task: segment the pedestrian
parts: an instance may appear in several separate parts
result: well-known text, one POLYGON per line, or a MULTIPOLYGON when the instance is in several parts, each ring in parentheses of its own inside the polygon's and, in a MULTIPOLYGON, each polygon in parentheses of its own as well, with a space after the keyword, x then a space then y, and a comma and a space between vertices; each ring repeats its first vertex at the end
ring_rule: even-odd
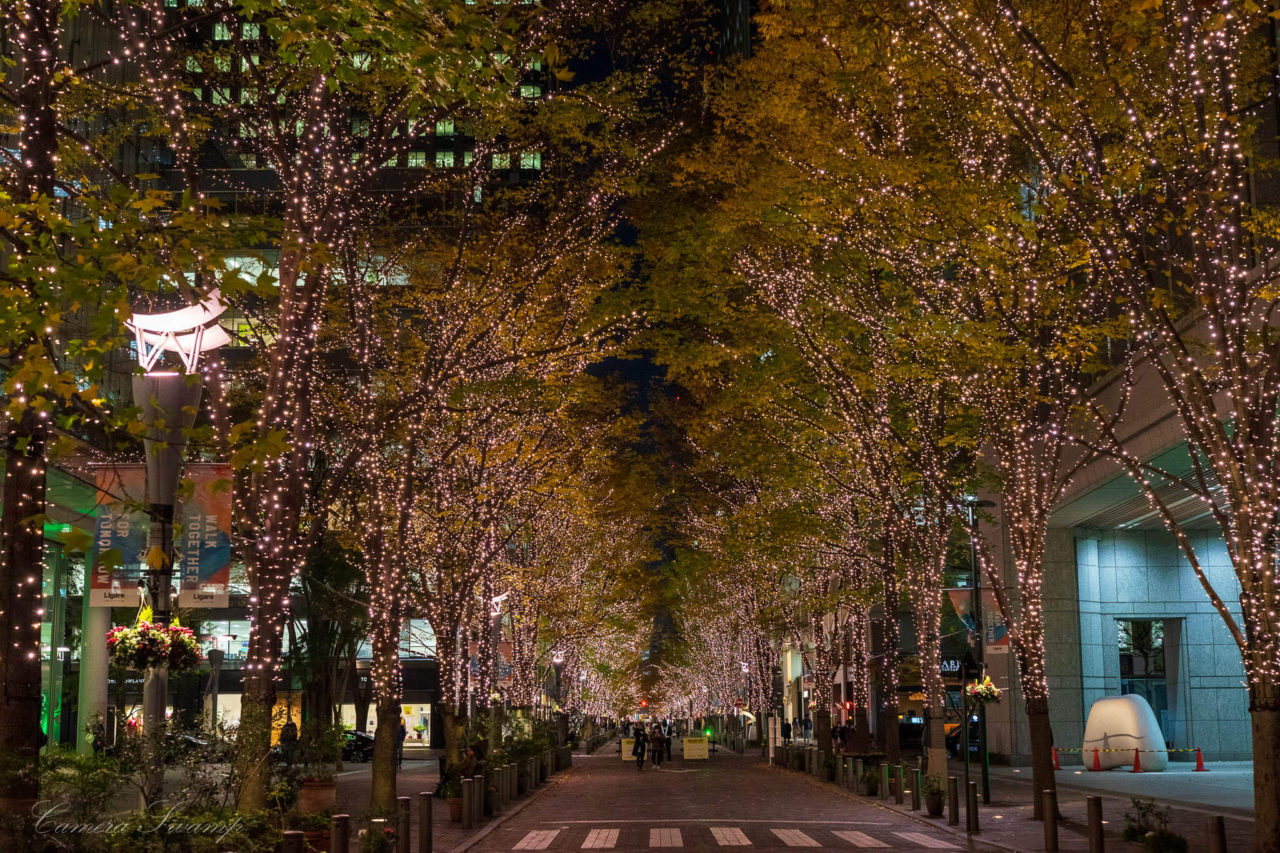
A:
POLYGON ((659 725, 655 723, 652 728, 650 735, 651 746, 650 750, 652 763, 655 769, 659 768, 664 757, 666 740, 659 725))
POLYGON ((637 727, 632 750, 632 755, 636 757, 637 766, 637 770, 643 770, 648 739, 647 738, 643 727, 637 727))
POLYGON ((279 743, 280 749, 286 763, 291 766, 293 763, 298 740, 298 728, 290 717, 282 726, 279 736, 279 743))
POLYGON ((784 743, 790 745, 792 734, 792 723, 784 718, 781 724, 781 736, 784 743))
POLYGON ((407 737, 407 726, 402 716, 396 736, 396 765, 397 769, 401 769, 403 765, 404 744, 407 737))
POLYGON ((812 727, 812 717, 806 717, 803 721, 805 742, 811 741, 812 727))

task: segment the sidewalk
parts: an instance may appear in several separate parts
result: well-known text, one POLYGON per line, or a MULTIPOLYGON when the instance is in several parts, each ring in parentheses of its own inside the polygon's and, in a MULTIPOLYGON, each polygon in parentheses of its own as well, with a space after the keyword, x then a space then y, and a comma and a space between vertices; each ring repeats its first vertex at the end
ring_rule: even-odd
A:
MULTIPOLYGON (((1086 787, 1075 774, 1075 768, 1058 772, 1059 849, 1063 851, 1088 851, 1086 796, 1101 795, 1106 847, 1111 853, 1141 853, 1141 845, 1122 841, 1126 811, 1132 811, 1132 796, 1156 800, 1170 807, 1169 829, 1186 837, 1192 849, 1206 847, 1205 819, 1210 815, 1224 814, 1229 849, 1246 850, 1251 848, 1253 823, 1248 815, 1195 802, 1185 802, 1161 796, 1160 776, 1173 783, 1172 794, 1187 797, 1191 785, 1206 785, 1201 781, 1215 772, 1223 773, 1215 796, 1229 798, 1239 791, 1244 771, 1233 767, 1225 767, 1183 778, 1180 772, 1156 774, 1129 774, 1129 781, 1122 781, 1119 774, 1101 773, 1086 787), (1130 792, 1126 786, 1136 786, 1136 792, 1130 792)), ((965 809, 961 807, 959 826, 947 826, 945 810, 942 818, 930 818, 924 809, 912 812, 909 792, 900 807, 891 799, 870 798, 857 795, 803 773, 775 768, 780 772, 817 787, 840 791, 843 796, 910 818, 953 835, 962 843, 967 839, 1013 851, 1044 851, 1044 823, 1032 819, 1033 812, 1030 770, 1022 768, 992 767, 990 775, 991 803, 979 808, 980 832, 970 837, 965 831, 965 809)), ((951 762, 949 774, 963 779, 963 764, 951 762)), ((971 768, 971 780, 980 780, 976 768, 971 768)))
MULTIPOLYGON (((444 799, 432 797, 433 848, 437 851, 454 851, 465 850, 496 829, 546 792, 555 788, 561 780, 574 772, 575 768, 571 767, 555 774, 542 786, 511 803, 503 812, 486 818, 485 822, 470 830, 465 830, 461 822, 451 822, 447 803, 444 799)), ((397 797, 411 797, 411 849, 418 850, 418 793, 434 792, 439 781, 438 755, 444 750, 430 750, 438 756, 422 760, 414 760, 407 749, 404 765, 397 775, 397 797)), ((338 773, 336 813, 350 814, 355 849, 354 833, 363 825, 368 809, 372 778, 368 764, 338 773)), ((616 750, 616 740, 601 747, 595 754, 599 755, 611 746, 616 750)), ((586 757, 584 753, 575 752, 574 758, 586 757)))
MULTIPOLYGON (((1167 770, 1159 772, 1132 773, 1127 767, 1099 772, 1086 771, 1078 766, 1065 768, 1055 773, 1058 788, 1068 787, 1091 793, 1148 799, 1168 804, 1203 810, 1208 813, 1251 817, 1253 813, 1253 770, 1251 762, 1220 762, 1208 763, 1209 772, 1194 772, 1194 765, 1188 762, 1169 763, 1167 770)), ((1012 779, 1029 781, 1030 769, 993 766, 990 771, 992 778, 998 775, 1012 779)))

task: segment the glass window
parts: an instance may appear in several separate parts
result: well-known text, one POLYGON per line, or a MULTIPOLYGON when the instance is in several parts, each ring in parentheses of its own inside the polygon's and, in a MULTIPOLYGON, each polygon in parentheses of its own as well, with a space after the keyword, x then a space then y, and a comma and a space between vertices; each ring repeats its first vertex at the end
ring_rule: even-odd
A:
POLYGON ((542 91, 540 85, 530 84, 521 84, 520 89, 520 97, 528 99, 535 99, 541 97, 542 91))
POLYGON ((476 186, 473 193, 473 198, 475 202, 479 203, 482 199, 482 186, 476 186))
POLYGON ((541 169, 541 156, 540 152, 525 152, 520 154, 520 169, 537 170, 541 169))
POLYGON ((242 58, 241 63, 241 67, 242 71, 248 71, 251 65, 256 66, 260 64, 260 55, 255 53, 246 58, 242 58))
POLYGON ((188 56, 185 65, 187 71, 194 73, 201 73, 203 70, 198 60, 193 56, 188 56))
POLYGON ((1162 620, 1119 620, 1118 625, 1118 639, 1121 676, 1131 678, 1165 677, 1164 647, 1164 624, 1162 620))
POLYGON ((450 137, 455 134, 455 121, 451 118, 437 120, 435 127, 435 132, 437 136, 443 136, 450 137))
POLYGON ((211 90, 213 103, 217 105, 225 105, 233 103, 230 88, 226 87, 218 87, 211 90))
POLYGON ((421 168, 426 166, 426 151, 412 151, 408 153, 407 164, 409 168, 421 168))
POLYGON ((469 166, 473 163, 474 159, 474 152, 470 151, 464 151, 463 154, 463 166, 469 166))
POLYGON ((260 38, 260 28, 259 24, 250 22, 243 22, 241 25, 241 38, 247 40, 253 40, 260 38))
POLYGON ((369 119, 365 118, 352 118, 352 135, 359 137, 366 137, 369 135, 370 127, 369 119))
POLYGON ((383 163, 383 168, 393 168, 397 167, 398 163, 398 157, 392 157, 383 163))
POLYGON ((511 166, 511 154, 496 154, 492 155, 492 167, 495 169, 509 169, 511 166))
POLYGON ((254 153, 242 153, 240 157, 243 167, 249 169, 253 169, 257 167, 257 155, 254 153))
POLYGON ((231 72, 232 61, 230 56, 224 55, 218 55, 214 57, 214 65, 216 70, 220 72, 231 72))
POLYGON ((228 24, 224 22, 217 22, 214 26, 213 37, 215 41, 230 41, 232 36, 231 30, 228 24))
POLYGON ((371 58, 370 54, 363 52, 359 52, 353 55, 352 60, 353 67, 362 71, 367 71, 371 65, 371 58))
POLYGON ((240 103, 248 105, 252 105, 258 103, 258 94, 256 89, 246 88, 242 88, 240 95, 240 103))
POLYGON ((435 164, 437 168, 452 168, 454 165, 454 151, 435 151, 435 164))

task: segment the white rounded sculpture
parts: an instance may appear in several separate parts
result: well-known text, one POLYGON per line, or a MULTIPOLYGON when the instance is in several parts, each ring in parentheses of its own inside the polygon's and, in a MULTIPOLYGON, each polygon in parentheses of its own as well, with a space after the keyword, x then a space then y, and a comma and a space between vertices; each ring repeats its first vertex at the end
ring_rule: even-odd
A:
POLYGON ((1082 753, 1085 769, 1093 770, 1093 752, 1096 747, 1099 751, 1099 763, 1103 770, 1119 767, 1132 767, 1135 749, 1141 750, 1141 766, 1144 771, 1164 771, 1169 761, 1165 742, 1154 713, 1147 701, 1139 695, 1131 694, 1122 696, 1098 699, 1091 706, 1086 725, 1082 753))

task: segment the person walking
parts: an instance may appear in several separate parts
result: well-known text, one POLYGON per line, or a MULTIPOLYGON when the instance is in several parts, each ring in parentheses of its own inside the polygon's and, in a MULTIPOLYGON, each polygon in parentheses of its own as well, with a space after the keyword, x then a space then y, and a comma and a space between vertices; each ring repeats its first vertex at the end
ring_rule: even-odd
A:
POLYGON ((407 727, 404 719, 402 716, 396 736, 396 765, 397 769, 402 769, 403 763, 404 744, 407 737, 407 727))
POLYGON ((660 768, 662 761, 665 756, 666 741, 661 728, 657 723, 653 725, 650 735, 651 747, 650 751, 653 767, 656 769, 660 768))
POLYGON ((785 718, 783 718, 780 728, 780 733, 783 743, 789 745, 791 741, 792 733, 792 723, 785 718))
POLYGON ((632 751, 632 755, 636 757, 637 767, 637 771, 642 771, 644 766, 645 757, 648 740, 643 727, 638 726, 636 730, 632 751))

